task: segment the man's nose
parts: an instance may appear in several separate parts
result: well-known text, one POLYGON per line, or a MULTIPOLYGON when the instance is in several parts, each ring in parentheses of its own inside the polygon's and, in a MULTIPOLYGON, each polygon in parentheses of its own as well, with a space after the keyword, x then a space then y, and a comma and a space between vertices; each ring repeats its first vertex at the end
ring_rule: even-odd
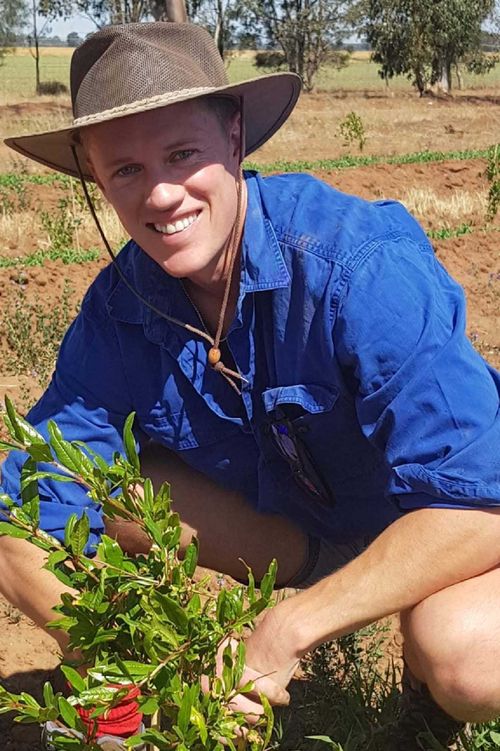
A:
POLYGON ((148 208, 159 210, 164 210, 176 205, 182 201, 183 193, 182 185, 170 182, 163 177, 153 180, 150 184, 146 201, 148 208))

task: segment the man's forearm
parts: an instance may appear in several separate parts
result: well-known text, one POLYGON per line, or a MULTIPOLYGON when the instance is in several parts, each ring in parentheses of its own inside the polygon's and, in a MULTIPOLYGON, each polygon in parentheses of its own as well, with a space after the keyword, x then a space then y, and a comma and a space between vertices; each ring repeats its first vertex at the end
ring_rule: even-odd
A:
POLYGON ((406 515, 387 528, 364 553, 343 568, 296 596, 284 601, 269 613, 247 642, 248 665, 266 672, 302 655, 319 644, 353 631, 384 616, 410 608, 439 590, 481 574, 500 564, 500 511, 440 509, 421 509, 406 515))
POLYGON ((62 651, 66 653, 67 641, 67 635, 63 632, 51 629, 46 629, 46 624, 57 617, 53 609, 60 601, 62 593, 73 591, 64 585, 51 573, 43 568, 46 558, 46 553, 27 541, 5 536, 0 538, 0 569, 2 573, 0 580, 0 590, 6 599, 29 617, 39 626, 45 629, 52 637, 56 639, 62 651))

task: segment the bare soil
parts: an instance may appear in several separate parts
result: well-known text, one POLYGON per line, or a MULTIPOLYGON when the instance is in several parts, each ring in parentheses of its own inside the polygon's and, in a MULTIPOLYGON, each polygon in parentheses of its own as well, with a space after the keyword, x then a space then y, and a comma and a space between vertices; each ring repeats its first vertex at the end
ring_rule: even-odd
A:
MULTIPOLYGON (((486 227, 483 208, 467 215, 467 222, 474 231, 461 237, 434 241, 435 250, 440 260, 464 287, 468 302, 468 332, 478 349, 496 367, 500 367, 500 329, 498 322, 500 303, 500 279, 499 220, 486 227)), ((334 172, 320 172, 318 176, 339 189, 374 200, 390 197, 404 200, 410 189, 429 190, 444 202, 458 193, 486 195, 485 161, 479 160, 398 166, 381 165, 334 172)), ((0 627, 2 635, 0 647, 0 680, 11 690, 39 690, 44 680, 53 676, 58 660, 55 642, 9 605, 0 599, 0 627)), ((0 310, 4 310, 21 289, 26 300, 40 300, 48 309, 59 304, 65 279, 72 285, 75 304, 81 299, 90 282, 107 260, 78 265, 65 265, 59 262, 46 262, 43 267, 0 268, 0 310)), ((39 395, 41 388, 30 376, 9 373, 5 366, 7 345, 0 328, 0 398, 8 392, 17 402, 21 396, 29 403, 39 395)), ((37 749, 38 730, 12 724, 4 715, 0 720, 1 747, 7 750, 24 751, 37 749)), ((22 242, 2 251, 3 255, 21 256, 33 252, 39 245, 39 230, 34 226, 25 232, 22 242)), ((34 188, 37 208, 54 206, 57 196, 55 187, 43 186, 34 188)), ((426 229, 438 228, 444 225, 437 209, 419 217, 426 229)), ((266 161, 282 157, 280 144, 273 153, 271 144, 265 147, 266 161)), ((324 98, 310 101, 317 107, 325 106, 324 98)), ((498 103, 497 97, 491 104, 492 110, 498 103)), ((461 138, 451 132, 449 138, 461 138)))

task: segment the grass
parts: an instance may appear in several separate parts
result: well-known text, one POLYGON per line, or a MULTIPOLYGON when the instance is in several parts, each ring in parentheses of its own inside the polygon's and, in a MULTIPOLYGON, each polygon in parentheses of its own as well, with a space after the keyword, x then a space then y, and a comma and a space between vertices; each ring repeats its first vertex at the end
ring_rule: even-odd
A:
MULTIPOLYGON (((9 99, 35 96, 36 92, 35 83, 35 63, 28 49, 18 48, 15 52, 6 56, 3 64, 0 68, 0 98, 9 99)), ((40 68, 42 81, 57 80, 69 87, 69 76, 70 50, 60 50, 66 54, 56 54, 53 48, 41 48, 40 68)))
POLYGON ((357 156, 350 155, 337 159, 324 159, 308 161, 280 161, 264 164, 249 161, 244 163, 245 168, 258 170, 263 173, 284 172, 319 171, 328 171, 353 168, 378 164, 391 164, 396 165, 425 163, 452 160, 467 160, 488 157, 488 149, 465 149, 467 150, 443 152, 424 151, 392 156, 357 156))
POLYGON ((457 189, 444 195, 439 195, 430 187, 424 188, 410 188, 401 195, 399 200, 405 205, 409 212, 428 224, 432 222, 429 227, 449 226, 461 222, 461 225, 470 224, 478 217, 486 214, 487 202, 487 190, 482 191, 471 191, 457 189))
POLYGON ((0 255, 0 268, 14 268, 43 266, 46 261, 61 261, 64 265, 73 264, 79 264, 96 261, 100 258, 101 254, 98 248, 91 248, 86 250, 71 248, 59 248, 44 250, 40 249, 26 256, 20 256, 12 257, 0 255))
POLYGON ((462 224, 457 227, 452 228, 446 227, 434 230, 430 230, 426 233, 430 239, 441 240, 445 240, 460 237, 473 232, 473 228, 468 224, 462 224))
MULTIPOLYGON (((326 65, 317 76, 317 90, 329 92, 338 90, 386 92, 388 87, 378 74, 378 66, 370 61, 366 53, 354 53, 348 66, 340 70, 326 65)), ((34 61, 27 48, 18 48, 14 53, 6 56, 4 65, 0 69, 0 98, 25 98, 35 95, 35 78, 34 61)), ((69 67, 72 48, 41 48, 41 81, 56 80, 69 86, 69 67)), ((233 83, 258 76, 263 72, 255 67, 253 53, 236 54, 230 59, 227 70, 229 78, 233 83)), ((466 88, 496 87, 500 82, 500 65, 485 75, 479 77, 463 72, 464 84, 466 88)), ((410 82, 404 77, 397 77, 390 82, 389 89, 399 92, 413 90, 410 82)))

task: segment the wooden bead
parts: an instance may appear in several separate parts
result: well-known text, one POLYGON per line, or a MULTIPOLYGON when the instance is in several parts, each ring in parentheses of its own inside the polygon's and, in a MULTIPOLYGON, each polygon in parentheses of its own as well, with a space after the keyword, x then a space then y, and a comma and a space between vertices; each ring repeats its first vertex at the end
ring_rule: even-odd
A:
POLYGON ((221 350, 215 347, 213 347, 209 350, 208 355, 208 360, 211 366, 214 366, 220 361, 221 357, 221 350))

